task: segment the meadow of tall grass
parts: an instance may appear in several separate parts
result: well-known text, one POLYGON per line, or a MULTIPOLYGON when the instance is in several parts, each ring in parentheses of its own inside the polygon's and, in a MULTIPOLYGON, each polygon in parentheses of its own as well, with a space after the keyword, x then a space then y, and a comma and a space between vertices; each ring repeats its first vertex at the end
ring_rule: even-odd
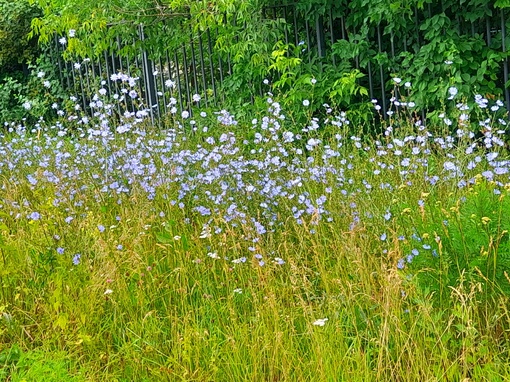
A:
POLYGON ((117 109, 130 94, 132 79, 119 75, 113 79, 124 91, 117 93, 103 87, 90 101, 95 115, 60 111, 57 123, 6 124, 0 143, 0 381, 510 381, 510 191, 507 119, 501 104, 477 95, 469 107, 466 100, 445 100, 453 106, 432 124, 417 118, 410 103, 394 99, 388 118, 379 120, 381 134, 366 134, 368 126, 354 126, 345 114, 327 108, 320 119, 309 115, 306 124, 295 123, 269 93, 266 108, 243 122, 227 111, 174 111, 163 128, 153 128, 146 109, 117 109))

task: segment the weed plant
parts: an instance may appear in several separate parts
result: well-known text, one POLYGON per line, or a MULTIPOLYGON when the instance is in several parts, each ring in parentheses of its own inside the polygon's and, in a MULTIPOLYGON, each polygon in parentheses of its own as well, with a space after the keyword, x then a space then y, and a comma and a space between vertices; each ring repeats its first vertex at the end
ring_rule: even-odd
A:
POLYGON ((363 134, 367 126, 353 126, 344 113, 326 108, 324 120, 308 114, 305 103, 301 107, 309 122, 298 126, 286 117, 276 98, 268 95, 265 108, 250 122, 238 121, 228 111, 173 110, 163 129, 154 129, 144 103, 124 102, 136 80, 117 74, 118 95, 103 87, 91 100, 93 116, 86 116, 78 107, 60 111, 57 124, 7 124, 0 143, 1 204, 0 213, 0 381, 350 381, 500 381, 509 380, 510 294, 510 162, 505 146, 506 122, 498 103, 476 96, 473 108, 452 96, 455 111, 430 125, 413 114, 412 104, 393 98, 392 109, 386 112, 380 136, 363 134))

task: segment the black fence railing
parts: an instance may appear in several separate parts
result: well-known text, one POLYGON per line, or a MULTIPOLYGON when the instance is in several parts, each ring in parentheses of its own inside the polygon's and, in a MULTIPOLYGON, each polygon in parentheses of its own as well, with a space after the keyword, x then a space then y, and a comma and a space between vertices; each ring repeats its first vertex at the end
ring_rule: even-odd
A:
MULTIPOLYGON (((90 110, 88 102, 94 83, 99 79, 106 82, 109 87, 115 86, 110 79, 113 73, 124 72, 139 78, 138 90, 148 106, 153 119, 168 112, 175 106, 185 111, 191 103, 198 102, 208 106, 223 102, 221 86, 232 73, 233 63, 228 54, 221 54, 215 50, 217 33, 214 29, 197 34, 190 33, 188 42, 156 56, 149 48, 127 55, 118 55, 123 46, 119 39, 112 45, 113 49, 105 52, 94 60, 86 60, 79 63, 63 60, 59 54, 58 64, 61 82, 70 93, 81 94, 84 110, 90 110), (197 101, 196 94, 202 95, 197 101)), ((368 90, 370 98, 380 99, 382 108, 387 109, 391 95, 388 84, 391 74, 401 71, 402 57, 408 52, 417 53, 425 43, 427 31, 423 27, 430 18, 443 14, 454 21, 459 34, 475 37, 491 48, 504 53, 508 47, 507 22, 510 22, 509 10, 492 9, 487 15, 475 21, 466 21, 457 14, 453 14, 439 2, 433 8, 430 4, 424 9, 414 9, 412 21, 403 34, 385 30, 384 22, 371 27, 363 42, 364 51, 349 58, 353 67, 365 74, 362 83, 368 90)), ((307 50, 305 59, 318 65, 338 65, 346 58, 337 51, 341 41, 355 41, 359 31, 348 22, 351 10, 347 8, 341 12, 332 9, 311 21, 293 4, 284 5, 276 3, 263 8, 263 16, 269 19, 284 19, 286 24, 279 39, 288 44, 305 45, 307 50)), ((505 55, 498 68, 497 88, 502 89, 507 109, 510 110, 509 71, 508 59, 505 55)), ((142 42, 146 39, 144 27, 139 25, 135 38, 142 42)), ((55 38, 55 48, 62 52, 64 46, 55 38)))
MULTIPOLYGON (((390 97, 388 84, 391 73, 401 72, 403 59, 406 53, 416 54, 427 42, 427 22, 433 18, 443 16, 452 21, 452 26, 462 38, 476 39, 497 52, 506 53, 510 39, 508 32, 510 21, 510 9, 497 9, 491 5, 486 8, 477 10, 484 15, 467 21, 462 14, 445 5, 446 1, 439 1, 430 2, 421 9, 414 7, 412 20, 406 20, 407 27, 397 30, 387 30, 388 24, 382 21, 377 24, 371 23, 364 41, 358 41, 360 29, 365 26, 361 23, 353 23, 351 16, 358 11, 347 6, 336 9, 332 6, 322 15, 311 20, 298 10, 295 2, 283 6, 277 1, 271 6, 265 8, 266 17, 284 18, 289 26, 283 37, 286 43, 300 44, 304 42, 310 50, 308 60, 319 58, 322 63, 337 65, 341 59, 334 48, 341 41, 353 41, 364 46, 364 58, 362 53, 352 57, 352 65, 366 74, 362 82, 368 89, 370 97, 380 99, 385 110, 390 97)), ((510 112, 509 64, 507 55, 503 54, 504 58, 498 63, 496 87, 502 89, 506 107, 510 112)), ((460 56, 466 52, 459 51, 460 56)))
MULTIPOLYGON (((109 51, 105 51, 94 59, 83 59, 77 58, 64 60, 62 54, 66 47, 56 37, 52 46, 57 52, 55 65, 58 65, 61 83, 68 93, 81 96, 84 111, 92 112, 89 105, 90 96, 98 91, 98 84, 109 89, 114 89, 118 86, 115 82, 115 74, 122 73, 136 79, 136 92, 141 96, 153 119, 168 112, 175 106, 182 110, 186 110, 191 103, 198 103, 209 105, 220 102, 222 98, 219 89, 219 85, 231 69, 231 62, 214 54, 214 39, 210 30, 198 35, 190 36, 189 43, 180 45, 179 49, 165 50, 164 54, 154 55, 151 49, 140 49, 135 52, 131 51, 127 54, 117 54, 124 48, 119 38, 113 42, 109 51), (196 94, 200 94, 200 101, 196 101, 196 94)), ((138 25, 136 37, 142 46, 146 37, 144 26, 138 25)))

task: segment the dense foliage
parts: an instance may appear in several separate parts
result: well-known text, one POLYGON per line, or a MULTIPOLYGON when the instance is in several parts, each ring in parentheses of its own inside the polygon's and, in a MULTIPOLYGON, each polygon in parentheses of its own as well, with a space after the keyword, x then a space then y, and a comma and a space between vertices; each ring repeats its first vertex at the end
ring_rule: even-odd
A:
POLYGON ((502 63, 507 56, 502 39, 508 39, 508 34, 503 35, 504 29, 500 22, 500 10, 494 7, 492 1, 369 1, 359 0, 349 2, 348 8, 343 6, 346 28, 351 30, 348 41, 337 41, 333 46, 333 51, 341 56, 347 51, 354 50, 360 58, 360 66, 366 68, 369 62, 375 65, 379 65, 388 73, 393 73, 415 84, 413 98, 420 107, 436 107, 447 93, 448 87, 453 85, 457 87, 460 93, 469 98, 474 91, 484 94, 501 96, 505 85, 502 81, 502 63), (382 34, 382 43, 378 42, 377 32, 382 34), (488 22, 492 29, 488 32, 488 22))
POLYGON ((13 1, 7 0, 0 0, 0 75, 5 75, 5 73, 10 73, 17 69, 19 70, 23 64, 34 61, 38 54, 37 39, 28 37, 31 30, 31 22, 33 18, 42 15, 37 7, 29 5, 28 0, 13 1))
MULTIPOLYGON (((138 54, 140 47, 147 49, 153 58, 162 57, 168 52, 182 56, 181 46, 195 43, 207 33, 213 44, 212 51, 200 45, 202 59, 214 61, 215 70, 224 67, 213 75, 221 79, 222 102, 242 109, 262 95, 261 82, 268 78, 275 83, 275 90, 282 95, 282 103, 289 109, 300 107, 304 99, 310 100, 312 111, 317 112, 326 103, 348 109, 353 120, 368 120, 373 115, 366 103, 372 98, 380 99, 385 107, 394 87, 389 78, 397 76, 414 85, 411 94, 418 110, 442 110, 441 100, 448 96, 448 89, 454 85, 459 94, 469 100, 475 92, 494 98, 502 98, 506 87, 503 67, 507 59, 506 47, 510 44, 507 25, 510 21, 506 3, 481 0, 462 1, 404 0, 351 1, 303 0, 291 5, 268 1, 231 1, 203 2, 144 0, 85 2, 81 0, 57 1, 32 1, 44 9, 44 15, 33 22, 33 35, 38 35, 42 42, 52 39, 55 31, 66 38, 65 45, 67 57, 93 57, 107 50, 121 56, 138 54), (136 25, 144 25, 144 41, 140 39, 136 25), (310 86, 310 79, 317 79, 319 86, 310 86)), ((205 80, 209 87, 212 79, 208 74, 205 80)), ((198 66, 192 70, 210 71, 198 66)))
POLYGON ((27 37, 30 33, 32 19, 41 15, 37 7, 31 6, 24 0, 19 1, 1 0, 0 5, 0 121, 13 120, 20 120, 25 114, 22 104, 26 101, 26 96, 30 92, 29 77, 29 65, 35 62, 40 52, 36 39, 27 37))

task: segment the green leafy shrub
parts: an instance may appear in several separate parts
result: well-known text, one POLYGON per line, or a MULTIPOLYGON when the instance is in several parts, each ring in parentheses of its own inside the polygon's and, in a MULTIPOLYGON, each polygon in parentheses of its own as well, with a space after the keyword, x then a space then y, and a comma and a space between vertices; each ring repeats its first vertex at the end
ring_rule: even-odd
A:
POLYGON ((0 123, 4 124, 14 122, 18 122, 24 119, 29 123, 33 124, 41 119, 46 119, 50 120, 55 117, 55 104, 59 104, 68 97, 59 78, 58 70, 53 63, 50 56, 51 52, 47 51, 36 58, 34 64, 27 65, 29 74, 26 76, 19 72, 12 73, 12 76, 6 76, 0 83, 0 123))
POLYGON ((36 7, 31 5, 25 0, 9 1, 11 0, 0 0, 0 74, 7 73, 20 69, 20 65, 33 62, 40 52, 35 38, 28 38, 31 28, 31 23, 32 19, 40 15, 40 10, 36 7))
POLYGON ((51 59, 51 52, 46 48, 38 46, 36 38, 30 37, 31 25, 32 20, 41 15, 41 10, 27 1, 10 1, 0 0, 0 123, 15 121, 26 119, 32 123, 51 114, 51 105, 65 97, 57 69, 51 59))
POLYGON ((0 84, 0 121, 18 121, 22 119, 26 112, 19 101, 25 89, 25 85, 20 82, 20 78, 14 78, 11 76, 5 76, 0 84))

